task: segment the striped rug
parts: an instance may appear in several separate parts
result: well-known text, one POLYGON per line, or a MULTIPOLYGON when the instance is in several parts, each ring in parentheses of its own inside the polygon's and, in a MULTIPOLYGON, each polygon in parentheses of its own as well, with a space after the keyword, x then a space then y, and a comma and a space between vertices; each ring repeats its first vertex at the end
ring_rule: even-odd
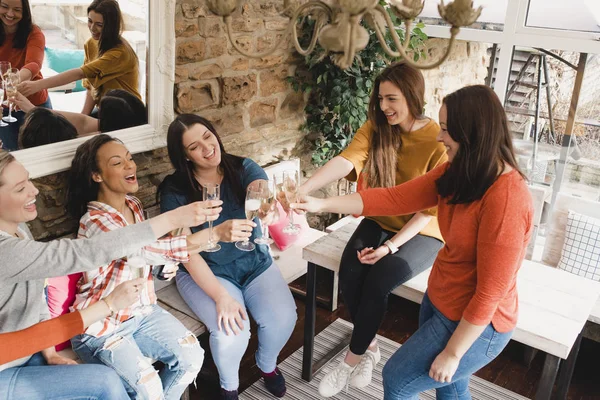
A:
MULTIPOLYGON (((318 393, 318 385, 321 379, 327 372, 341 361, 343 353, 329 363, 308 383, 301 378, 302 347, 285 360, 278 366, 286 378, 287 386, 287 393, 284 399, 293 400, 301 400, 322 399, 318 393)), ((372 384, 363 389, 349 388, 348 392, 343 391, 333 398, 341 400, 360 400, 383 399, 382 379, 381 372, 384 364, 399 347, 399 344, 383 337, 378 336, 382 360, 374 371, 372 384)), ((315 359, 319 359, 349 335, 352 329, 352 324, 341 319, 337 320, 315 337, 315 359)), ((474 376, 469 383, 473 400, 522 400, 526 398, 474 376)), ((239 399, 248 400, 258 400, 275 399, 265 390, 263 382, 259 380, 241 394, 239 399)), ((435 392, 431 390, 420 395, 420 400, 435 400, 435 392)))

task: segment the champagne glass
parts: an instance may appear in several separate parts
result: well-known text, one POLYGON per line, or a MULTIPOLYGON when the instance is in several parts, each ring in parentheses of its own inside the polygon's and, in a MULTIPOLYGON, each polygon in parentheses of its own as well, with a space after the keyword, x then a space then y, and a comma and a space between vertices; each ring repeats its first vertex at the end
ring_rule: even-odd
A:
MULTIPOLYGON (((0 96, 0 102, 4 103, 4 82, 6 73, 11 69, 11 63, 7 61, 0 61, 0 78, 2 81, 0 96)), ((0 127, 4 127, 9 125, 0 119, 0 127)))
MULTIPOLYGON (((251 221, 258 215, 261 205, 261 192, 248 188, 245 201, 245 208, 246 218, 251 221)), ((256 246, 251 242, 247 239, 245 240, 236 242, 235 245, 237 248, 243 251, 250 251, 254 250, 256 246)))
POLYGON ((11 123, 18 121, 12 114, 13 101, 17 94, 17 88, 20 82, 20 77, 19 70, 15 68, 11 68, 5 75, 4 83, 5 89, 6 94, 9 101, 9 113, 7 117, 2 118, 3 121, 11 123))
MULTIPOLYGON (((295 170, 285 170, 283 173, 281 182, 278 189, 279 190, 278 199, 285 200, 288 204, 297 202, 297 198, 299 182, 298 172, 295 170)), ((294 211, 290 208, 288 213, 289 219, 289 223, 282 231, 289 235, 298 235, 300 231, 300 226, 294 223, 294 211)))
MULTIPOLYGON (((147 266, 146 260, 142 257, 138 255, 127 256, 127 265, 130 270, 132 278, 133 279, 143 278, 147 280, 150 271, 146 268, 147 266)), ((143 304, 143 299, 148 297, 147 290, 147 281, 143 287, 139 294, 140 298, 140 304, 143 304)), ((136 310, 136 314, 138 313, 142 315, 148 313, 152 308, 148 305, 143 305, 136 310)))
POLYGON ((255 244, 263 244, 270 245, 274 241, 268 237, 268 225, 269 225, 277 221, 279 217, 278 211, 276 206, 275 191, 275 186, 274 181, 271 180, 267 181, 259 181, 259 191, 261 194, 261 203, 258 215, 260 223, 261 223, 262 237, 254 239, 255 244))
MULTIPOLYGON (((203 185, 203 201, 214 200, 219 200, 220 196, 220 185, 215 183, 208 183, 203 185)), ((218 243, 214 242, 212 234, 213 232, 213 221, 209 221, 209 235, 208 242, 205 247, 203 247, 202 251, 207 252, 215 252, 220 251, 221 247, 218 243)))

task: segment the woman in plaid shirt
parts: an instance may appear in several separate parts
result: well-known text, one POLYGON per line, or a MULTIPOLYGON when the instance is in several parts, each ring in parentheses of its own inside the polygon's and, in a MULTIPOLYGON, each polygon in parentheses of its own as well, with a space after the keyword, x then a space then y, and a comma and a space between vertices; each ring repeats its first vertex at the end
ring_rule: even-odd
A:
MULTIPOLYGON (((203 360, 203 351, 194 335, 190 332, 173 316, 157 306, 151 270, 153 264, 177 263, 189 260, 187 244, 195 244, 193 236, 180 235, 160 239, 134 256, 142 258, 143 275, 147 281, 138 301, 131 306, 89 326, 83 334, 72 338, 73 348, 81 359, 89 363, 103 363, 112 368, 119 374, 130 397, 136 399, 179 399, 187 386, 194 380, 200 370, 203 360), (161 361, 166 366, 158 373, 146 357, 161 361)), ((92 237, 102 232, 114 230, 143 221, 144 217, 140 200, 128 194, 137 191, 136 165, 131 155, 121 142, 107 135, 98 135, 83 144, 78 149, 72 163, 67 206, 71 214, 81 217, 78 237, 92 237)), ((122 258, 85 273, 78 283, 77 294, 73 309, 80 310, 106 297, 122 282, 136 278, 137 269, 129 254, 129 261, 122 258)))

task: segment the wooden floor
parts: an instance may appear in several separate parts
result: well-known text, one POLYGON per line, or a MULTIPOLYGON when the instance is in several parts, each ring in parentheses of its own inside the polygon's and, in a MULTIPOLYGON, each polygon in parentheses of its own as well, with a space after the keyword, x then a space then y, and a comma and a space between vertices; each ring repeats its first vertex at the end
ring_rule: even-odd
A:
MULTIPOLYGON (((539 354, 528 369, 521 361, 523 345, 511 341, 501 355, 486 367, 479 371, 476 375, 486 380, 527 397, 532 398, 541 372, 543 360, 539 354)), ((600 361, 600 344, 584 338, 568 396, 568 400, 583 400, 600 399, 600 369, 598 365, 600 361)), ((417 328, 419 306, 413 302, 391 295, 386 318, 378 333, 398 343, 404 343, 417 328)), ((202 371, 197 380, 198 389, 192 389, 191 400, 201 400, 218 399, 219 384, 216 369, 210 355, 207 334, 200 338, 202 346, 206 351, 206 357, 202 371)), ((257 348, 256 326, 252 325, 252 338, 247 352, 242 361, 240 381, 240 389, 244 390, 259 378, 260 374, 254 360, 254 354, 257 348)), ((291 338, 279 356, 282 361, 303 345, 304 305, 303 300, 296 300, 298 311, 298 321, 291 338)), ((324 329, 337 318, 349 318, 342 303, 334 314, 318 306, 316 329, 317 333, 324 329)), ((327 298, 330 277, 325 273, 318 273, 318 297, 327 298)), ((292 284, 298 288, 304 288, 304 278, 301 278, 292 284)))

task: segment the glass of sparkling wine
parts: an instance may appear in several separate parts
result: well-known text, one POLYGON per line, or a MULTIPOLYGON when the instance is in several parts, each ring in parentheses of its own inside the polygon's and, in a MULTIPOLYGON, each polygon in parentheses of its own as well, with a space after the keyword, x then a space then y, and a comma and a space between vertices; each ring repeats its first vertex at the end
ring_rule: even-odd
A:
POLYGON ((12 116, 12 111, 14 100, 17 94, 17 88, 20 82, 20 77, 19 70, 15 68, 10 68, 6 74, 4 80, 4 84, 5 90, 9 103, 9 113, 7 117, 2 118, 3 121, 11 123, 15 122, 18 120, 12 116))
POLYGON ((259 191, 261 194, 261 205, 258 214, 261 225, 262 237, 254 239, 255 244, 263 244, 270 245, 274 241, 268 237, 268 225, 272 224, 279 220, 279 214, 276 206, 275 191, 275 185, 273 180, 267 181, 259 181, 259 191))
MULTIPOLYGON (((261 192, 254 190, 248 189, 247 192, 245 202, 245 209, 246 219, 252 221, 258 214, 259 210, 261 206, 261 192)), ((256 246, 251 242, 247 239, 245 240, 236 242, 235 245, 237 248, 243 251, 250 251, 254 250, 256 246)))
MULTIPOLYGON (((282 181, 280 188, 282 195, 279 195, 278 198, 283 198, 288 204, 297 202, 297 194, 299 179, 297 170, 287 170, 283 172, 282 181)), ((300 226, 294 223, 294 211, 290 208, 288 213, 289 217, 289 223, 282 231, 289 235, 298 235, 300 231, 300 226)))
MULTIPOLYGON (((220 196, 220 185, 215 183, 208 183, 203 185, 203 201, 214 200, 219 200, 220 196)), ((221 247, 218 243, 214 242, 212 234, 213 232, 213 221, 209 221, 209 234, 208 243, 202 249, 202 251, 207 252, 215 252, 220 251, 221 247)))
MULTIPOLYGON (((3 82, 0 88, 0 102, 2 102, 2 100, 4 97, 4 85, 3 82)), ((1 119, 0 120, 0 127, 5 127, 9 125, 1 119)))
MULTIPOLYGON (((4 98, 4 85, 5 77, 7 73, 11 68, 11 63, 7 61, 0 61, 0 78, 2 82, 2 92, 0 96, 0 102, 4 105, 8 105, 8 104, 7 100, 5 103, 4 98)), ((0 127, 4 127, 9 125, 5 123, 5 122, 0 119, 0 127)))
MULTIPOLYGON (((147 269, 147 264, 144 258, 138 255, 133 255, 127 257, 127 265, 131 273, 132 279, 136 279, 141 278, 147 279, 150 272, 149 268, 147 269)), ((146 284, 145 283, 139 295, 140 297, 140 303, 143 304, 143 299, 148 297, 146 284)), ((145 313, 146 310, 150 309, 150 306, 144 306, 139 308, 140 313, 145 313)))

